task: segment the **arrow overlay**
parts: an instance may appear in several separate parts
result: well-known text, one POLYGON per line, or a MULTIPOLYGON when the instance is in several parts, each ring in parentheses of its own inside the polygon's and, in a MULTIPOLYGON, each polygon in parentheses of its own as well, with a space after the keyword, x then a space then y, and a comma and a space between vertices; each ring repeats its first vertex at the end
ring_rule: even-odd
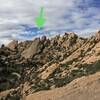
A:
POLYGON ((46 21, 46 19, 44 17, 44 7, 41 7, 40 10, 39 16, 35 18, 35 22, 38 28, 42 28, 44 25, 46 21))

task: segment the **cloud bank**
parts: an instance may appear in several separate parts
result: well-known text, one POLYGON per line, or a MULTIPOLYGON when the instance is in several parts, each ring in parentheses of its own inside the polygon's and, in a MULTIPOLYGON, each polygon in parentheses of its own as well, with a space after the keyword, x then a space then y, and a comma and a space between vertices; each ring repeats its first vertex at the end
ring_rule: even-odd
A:
POLYGON ((78 35, 88 36, 89 34, 87 33, 91 33, 97 31, 99 28, 100 30, 100 12, 99 14, 100 8, 100 0, 0 0, 0 43, 7 43, 11 40, 15 39, 20 40, 26 40, 31 39, 34 37, 42 36, 43 35, 52 36, 58 33, 61 33, 66 31, 69 32, 76 32, 80 34, 78 35), (42 30, 37 29, 35 24, 34 21, 39 12, 39 10, 41 6, 44 6, 45 10, 45 13, 46 23, 42 30))

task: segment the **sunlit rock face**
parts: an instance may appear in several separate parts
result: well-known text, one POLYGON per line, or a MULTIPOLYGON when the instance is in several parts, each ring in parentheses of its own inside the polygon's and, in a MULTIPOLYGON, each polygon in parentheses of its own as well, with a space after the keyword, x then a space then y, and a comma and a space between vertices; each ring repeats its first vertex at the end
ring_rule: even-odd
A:
POLYGON ((98 94, 99 88, 98 89, 94 94, 94 87, 96 90, 98 85, 99 86, 99 77, 98 79, 97 78, 99 74, 94 74, 100 71, 100 41, 99 36, 100 38, 100 32, 95 32, 97 33, 93 36, 86 38, 80 37, 74 33, 66 33, 62 36, 58 35, 50 39, 49 39, 45 36, 44 36, 40 38, 35 38, 34 40, 21 42, 16 41, 12 41, 9 45, 9 46, 2 45, 0 49, 0 97, 4 99, 5 100, 10 99, 15 100, 26 99, 26 96, 28 96, 27 98, 31 100, 33 97, 37 100, 41 99, 39 97, 43 98, 43 100, 46 100, 45 97, 49 98, 47 99, 58 100, 64 100, 69 99, 73 100, 73 95, 77 100, 79 96, 79 100, 85 96, 91 100, 90 98, 95 96, 98 100, 99 96, 98 94), (44 92, 40 92, 44 90, 51 90, 51 92, 46 92, 49 95, 45 96, 45 92, 44 92), (95 77, 92 84, 91 80, 93 79, 90 77, 95 77), (65 93, 71 93, 71 96, 70 96, 65 93), (87 87, 90 92, 87 93, 87 87), (85 78, 83 82, 83 77, 85 77, 85 78), (76 92, 74 94, 74 88, 76 92), (74 85, 74 81, 76 82, 74 85), (93 89, 92 91, 91 89, 92 87, 93 89), (56 93, 54 96, 54 92, 56 93), (89 96, 92 95, 93 93, 93 96, 89 96), (95 79, 97 79, 97 82, 95 79), (59 89, 56 88, 61 88, 59 89), (39 92, 37 93, 34 92, 39 92))

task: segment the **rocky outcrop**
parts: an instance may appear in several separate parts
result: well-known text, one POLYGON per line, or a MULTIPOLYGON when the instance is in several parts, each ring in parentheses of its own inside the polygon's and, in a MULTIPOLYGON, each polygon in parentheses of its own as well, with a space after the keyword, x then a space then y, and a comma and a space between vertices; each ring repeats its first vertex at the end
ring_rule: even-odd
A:
POLYGON ((46 69, 45 68, 45 72, 44 70, 39 76, 42 78, 40 79, 44 79, 43 80, 48 78, 50 74, 51 74, 55 71, 58 66, 58 64, 54 64, 50 66, 46 69))
POLYGON ((21 55, 23 56, 21 57, 27 58, 25 59, 31 58, 37 53, 40 40, 38 37, 37 39, 35 39, 32 43, 30 47, 23 51, 21 55))
MULTIPOLYGON (((88 76, 95 73, 100 71, 100 42, 99 35, 100 37, 100 32, 97 32, 94 36, 87 38, 79 37, 74 33, 66 33, 62 36, 58 35, 53 38, 49 39, 47 39, 46 35, 41 38, 37 38, 32 41, 25 41, 21 42, 16 45, 15 45, 13 41, 12 46, 6 47, 3 45, 0 49, 0 92, 4 91, 3 92, 3 94, 8 90, 6 94, 3 98, 6 98, 3 100, 11 100, 22 99, 31 94, 31 93, 36 96, 36 100, 38 98, 36 94, 33 94, 33 93, 44 90, 48 90, 58 88, 63 86, 67 87, 68 84, 74 80, 75 80, 84 76, 88 76), (13 91, 9 91, 12 90, 13 88, 13 91)), ((60 98, 58 98, 58 91, 57 94, 57 99, 62 100, 64 99, 61 99, 63 95, 62 94, 60 98)), ((70 96, 67 95, 67 98, 65 95, 65 100, 70 98, 73 100, 70 96)), ((71 95, 76 97, 76 93, 74 96, 74 94, 73 90, 71 95)), ((80 92, 88 91, 84 89, 83 89, 84 90, 80 92)), ((92 86, 85 86, 90 88, 92 86)), ((82 94, 80 95, 84 96, 86 95, 82 94)), ((50 99, 54 100, 56 99, 52 98, 50 99)), ((64 92, 69 92, 67 91, 62 92, 65 94, 64 92)), ((86 93, 90 96, 91 94, 86 93)), ((76 92, 79 90, 75 90, 76 92)), ((79 85, 78 88, 76 89, 79 89, 79 85)), ((41 94, 41 92, 38 93, 41 94)), ((49 98, 49 96, 46 97, 49 98)))
POLYGON ((100 72, 96 73, 96 74, 85 77, 80 78, 73 81, 69 84, 66 86, 52 90, 47 91, 43 91, 36 93, 30 95, 26 97, 26 100, 85 100, 83 99, 90 100, 99 100, 100 98, 100 94, 99 96, 100 92, 100 72))
POLYGON ((16 50, 18 45, 18 41, 13 40, 13 41, 9 43, 7 47, 12 50, 15 51, 16 50))
POLYGON ((98 31, 95 36, 96 40, 99 41, 100 41, 100 31, 98 31))

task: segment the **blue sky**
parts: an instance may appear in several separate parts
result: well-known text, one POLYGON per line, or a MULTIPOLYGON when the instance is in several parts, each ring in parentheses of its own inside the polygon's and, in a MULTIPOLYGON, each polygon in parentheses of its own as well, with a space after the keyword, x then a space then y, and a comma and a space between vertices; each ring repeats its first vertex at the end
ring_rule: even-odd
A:
POLYGON ((65 32, 75 32, 80 35, 83 36, 87 36, 91 35, 91 33, 98 31, 100 28, 100 0, 0 0, 0 44, 4 43, 8 43, 10 41, 15 39, 18 40, 28 40, 32 39, 36 37, 40 37, 44 35, 45 35, 49 37, 55 36, 57 34, 61 34, 65 32), (35 24, 34 21, 39 12, 39 10, 41 6, 44 6, 46 22, 43 28, 42 29, 38 29, 35 24))

